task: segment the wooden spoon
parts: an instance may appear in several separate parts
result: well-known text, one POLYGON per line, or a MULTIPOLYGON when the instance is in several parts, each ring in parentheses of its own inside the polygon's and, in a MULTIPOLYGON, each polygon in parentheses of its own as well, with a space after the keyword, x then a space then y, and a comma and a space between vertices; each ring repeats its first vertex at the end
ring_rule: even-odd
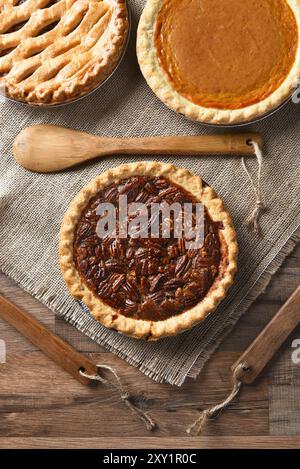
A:
POLYGON ((189 155, 193 154, 206 156, 210 154, 231 155, 254 155, 253 147, 249 144, 249 140, 254 140, 261 145, 261 139, 260 135, 252 133, 200 136, 178 136, 131 138, 121 138, 99 137, 67 128, 49 125, 37 125, 24 129, 16 138, 13 145, 14 158, 25 168, 35 172, 50 172, 59 171, 102 156, 118 154, 162 154, 189 155))

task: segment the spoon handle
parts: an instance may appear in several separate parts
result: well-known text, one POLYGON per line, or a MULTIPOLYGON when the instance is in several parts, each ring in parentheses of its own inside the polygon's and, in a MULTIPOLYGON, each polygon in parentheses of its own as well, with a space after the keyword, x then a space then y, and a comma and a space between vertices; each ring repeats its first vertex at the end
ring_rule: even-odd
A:
MULTIPOLYGON (((172 136, 150 137, 135 138, 109 139, 109 145, 111 145, 110 152, 122 154, 163 154, 186 155, 202 155, 202 156, 215 154, 216 155, 254 155, 253 147, 249 143, 252 139, 261 144, 261 139, 260 135, 253 133, 244 133, 242 134, 203 135, 199 136, 172 136)), ((101 145, 100 139, 98 144, 101 145)))

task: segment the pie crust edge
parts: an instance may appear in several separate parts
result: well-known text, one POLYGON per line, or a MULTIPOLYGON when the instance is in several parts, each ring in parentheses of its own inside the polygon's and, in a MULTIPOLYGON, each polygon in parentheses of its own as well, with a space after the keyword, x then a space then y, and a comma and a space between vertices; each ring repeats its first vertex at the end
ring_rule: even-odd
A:
POLYGON ((289 97, 294 89, 299 85, 300 71, 300 4, 299 0, 286 0, 293 12, 298 26, 298 46, 295 61, 290 72, 278 89, 265 99, 256 104, 239 109, 229 110, 225 110, 213 108, 207 108, 196 104, 180 95, 173 87, 167 75, 159 63, 154 42, 154 36, 156 19, 164 0, 147 0, 147 2, 140 19, 137 35, 137 56, 141 71, 145 79, 152 90, 159 98, 163 103, 176 112, 182 114, 189 119, 205 123, 217 124, 236 124, 250 121, 266 114, 270 111, 275 109, 289 97))
POLYGON ((206 316, 214 311, 226 295, 227 291, 232 284, 237 267, 238 246, 232 220, 222 201, 211 187, 203 186, 201 177, 191 174, 188 170, 168 164, 156 162, 139 162, 124 165, 111 169, 93 179, 90 183, 81 190, 71 203, 64 217, 60 232, 59 249, 59 257, 61 270, 65 281, 73 297, 84 302, 90 310, 93 317, 107 327, 136 338, 154 341, 167 336, 173 336, 190 328, 203 320, 206 316), (119 313, 96 296, 85 284, 75 267, 73 260, 73 250, 74 232, 83 211, 91 199, 101 190, 109 185, 117 179, 138 175, 145 176, 165 176, 172 182, 185 188, 200 201, 204 203, 212 220, 222 222, 224 226, 222 233, 227 246, 227 255, 228 263, 221 279, 215 281, 205 298, 195 306, 187 311, 159 322, 129 318, 119 313))
MULTIPOLYGON (((21 85, 8 78, 0 78, 0 87, 2 94, 14 100, 39 106, 49 105, 63 104, 74 101, 90 93, 107 80, 118 64, 121 59, 125 49, 130 32, 130 14, 126 0, 110 0, 113 10, 113 17, 114 21, 110 20, 114 27, 110 27, 110 33, 107 40, 103 46, 105 53, 101 60, 94 59, 85 68, 84 74, 76 79, 72 76, 60 83, 58 88, 45 87, 45 90, 37 92, 34 88, 28 93, 23 90, 21 85)), ((16 37, 21 36, 21 30, 15 33, 16 37)), ((40 85, 39 81, 35 84, 40 85)))

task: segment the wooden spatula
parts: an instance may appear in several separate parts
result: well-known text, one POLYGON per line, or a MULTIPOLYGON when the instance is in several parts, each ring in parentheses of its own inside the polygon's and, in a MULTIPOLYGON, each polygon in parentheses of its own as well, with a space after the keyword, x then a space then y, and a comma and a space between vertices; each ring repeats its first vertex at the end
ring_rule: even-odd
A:
POLYGON ((13 145, 14 158, 25 168, 35 172, 51 172, 60 171, 90 160, 100 157, 117 154, 146 154, 155 155, 160 154, 189 155, 200 155, 204 156, 213 154, 224 155, 254 155, 254 149, 249 143, 253 139, 261 146, 261 138, 259 134, 252 133, 196 136, 178 136, 131 138, 115 138, 94 136, 86 133, 63 127, 48 125, 37 125, 24 129, 16 138, 13 145))

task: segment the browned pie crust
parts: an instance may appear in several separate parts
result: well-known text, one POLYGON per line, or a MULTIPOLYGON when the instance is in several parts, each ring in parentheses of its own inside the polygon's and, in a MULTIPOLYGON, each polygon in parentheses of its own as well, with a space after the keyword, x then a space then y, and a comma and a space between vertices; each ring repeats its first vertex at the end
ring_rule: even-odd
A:
POLYGON ((298 26, 293 12, 285 0, 231 0, 218 8, 219 0, 165 0, 157 17, 154 39, 158 59, 176 90, 192 102, 206 107, 222 109, 235 109, 244 108, 262 101, 278 89, 288 75, 295 61, 298 45, 296 40, 298 33, 298 26))
POLYGON ((0 80, 1 92, 14 99, 34 104, 54 104, 63 103, 84 95, 95 88, 110 75, 120 58, 125 45, 128 32, 128 14, 125 0, 28 0, 24 1, 0 0, 0 80))
POLYGON ((60 258, 61 268, 68 287, 75 298, 80 299, 90 308, 92 315, 106 326, 135 337, 153 340, 178 333, 191 327, 212 312, 223 298, 232 282, 236 269, 237 247, 235 232, 229 215, 212 188, 203 183, 200 177, 192 175, 186 170, 162 163, 150 162, 125 165, 108 171, 95 179, 83 189, 70 205, 61 228, 60 245, 60 258), (187 249, 187 241, 184 237, 179 239, 172 234, 171 238, 123 239, 112 237, 101 239, 96 235, 96 228, 99 218, 97 208, 101 202, 109 202, 118 208, 119 194, 126 194, 129 202, 142 202, 146 204, 166 202, 170 205, 174 203, 182 204, 202 202, 205 207, 205 234, 203 246, 198 249, 187 249))
POLYGON ((147 0, 139 23, 137 39, 137 54, 142 73, 151 88, 167 106, 193 120, 216 124, 233 124, 249 121, 263 115, 279 106, 298 87, 300 72, 300 2, 296 0, 233 0, 221 2, 217 0, 147 0))

